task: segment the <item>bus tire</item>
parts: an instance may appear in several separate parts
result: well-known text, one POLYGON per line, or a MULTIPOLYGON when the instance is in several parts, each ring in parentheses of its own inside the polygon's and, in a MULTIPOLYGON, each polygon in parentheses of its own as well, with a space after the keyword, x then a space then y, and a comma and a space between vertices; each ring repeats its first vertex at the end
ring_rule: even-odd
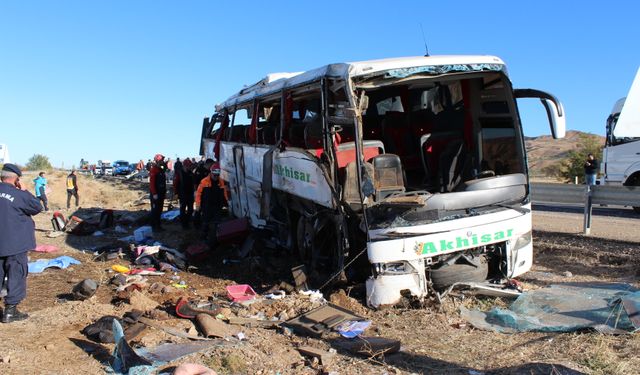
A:
POLYGON ((462 259, 461 262, 449 265, 444 265, 438 268, 432 269, 430 271, 430 276, 434 289, 439 290, 437 291, 443 290, 457 282, 482 282, 486 280, 488 275, 488 262, 486 256, 482 256, 477 259, 476 265, 472 265, 462 259))

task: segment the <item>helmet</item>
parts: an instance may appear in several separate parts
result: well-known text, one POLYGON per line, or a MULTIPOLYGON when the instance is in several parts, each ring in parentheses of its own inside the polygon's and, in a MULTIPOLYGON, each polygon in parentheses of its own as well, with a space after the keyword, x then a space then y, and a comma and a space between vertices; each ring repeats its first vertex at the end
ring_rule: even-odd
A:
POLYGON ((154 161, 156 162, 161 161, 165 158, 164 157, 162 154, 156 154, 154 157, 154 161))
POLYGON ((210 168, 211 173, 215 175, 220 175, 220 167, 219 163, 216 162, 215 164, 214 162, 210 168))

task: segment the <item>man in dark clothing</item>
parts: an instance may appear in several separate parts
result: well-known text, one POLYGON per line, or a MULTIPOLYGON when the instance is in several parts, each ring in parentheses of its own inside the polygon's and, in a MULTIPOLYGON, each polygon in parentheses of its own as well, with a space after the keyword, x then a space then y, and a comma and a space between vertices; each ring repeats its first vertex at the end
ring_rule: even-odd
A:
POLYGON ((70 207, 71 196, 75 196, 75 203, 76 209, 79 205, 79 199, 78 192, 77 177, 75 174, 75 169, 73 169, 67 177, 66 181, 67 191, 67 208, 68 210, 70 207))
POLYGON ((163 210, 165 197, 166 197, 166 166, 164 162, 164 156, 160 154, 156 154, 154 158, 154 162, 149 173, 149 182, 151 206, 151 225, 154 233, 163 231, 161 224, 161 215, 163 210))
POLYGON ((585 183, 588 185, 596 185, 596 177, 597 173, 598 163, 593 154, 589 153, 586 161, 584 166, 585 176, 585 183))
POLYGON ((193 166, 190 160, 188 158, 182 163, 176 162, 175 167, 174 181, 173 183, 174 193, 177 194, 180 204, 180 219, 183 229, 187 229, 189 227, 191 218, 193 216, 194 206, 194 195, 195 191, 193 170, 193 166))
POLYGON ((26 296, 26 280, 28 273, 28 263, 27 252, 36 248, 35 235, 35 225, 31 216, 35 215, 42 211, 40 201, 22 187, 20 183, 21 172, 19 168, 12 164, 5 164, 0 174, 0 284, 7 277, 6 285, 7 293, 4 299, 5 305, 2 316, 2 322, 7 323, 26 319, 28 315, 17 310, 17 306, 26 296))
MULTIPOLYGON (((219 176, 220 174, 220 166, 216 163, 211 166, 209 177, 202 179, 196 193, 195 201, 196 209, 200 214, 202 224, 203 238, 208 239, 211 224, 217 224, 220 220, 222 216, 222 209, 225 203, 224 191, 220 184, 219 176)), ((215 240, 210 242, 211 244, 215 243, 215 240)))

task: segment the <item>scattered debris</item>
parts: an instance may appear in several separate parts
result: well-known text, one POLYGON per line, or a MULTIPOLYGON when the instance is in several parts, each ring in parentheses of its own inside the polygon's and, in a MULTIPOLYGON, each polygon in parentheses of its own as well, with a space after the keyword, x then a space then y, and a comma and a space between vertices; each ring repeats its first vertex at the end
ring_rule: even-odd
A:
POLYGON ((639 327, 633 323, 637 318, 637 308, 630 311, 626 308, 633 305, 640 306, 640 292, 629 284, 609 283, 568 283, 550 286, 546 288, 525 292, 512 303, 509 309, 494 308, 488 312, 471 310, 461 307, 461 316, 474 326, 481 329, 508 333, 532 331, 551 332, 568 332, 591 328, 603 333, 626 333, 636 331, 639 327))
POLYGON ((346 339, 342 338, 331 341, 331 344, 339 348, 355 354, 363 355, 369 357, 377 357, 398 352, 401 348, 401 344, 400 340, 391 339, 380 337, 359 337, 356 339, 346 339))
POLYGON ((307 281, 306 269, 305 265, 298 265, 300 266, 293 267, 291 270, 293 277, 296 289, 299 290, 308 290, 307 281))
POLYGON ((171 210, 163 212, 161 215, 161 219, 163 220, 172 221, 179 217, 180 215, 180 210, 178 209, 174 209, 176 210, 171 210))
POLYGON ((73 287, 72 292, 73 295, 76 300, 85 300, 93 296, 97 290, 98 286, 95 280, 89 279, 85 279, 73 287))
POLYGON ((330 366, 334 360, 336 354, 320 349, 315 348, 308 346, 303 346, 296 349, 304 356, 317 358, 323 366, 330 366))
POLYGON ((154 300, 148 297, 139 291, 135 290, 130 294, 129 301, 130 305, 136 310, 145 311, 152 310, 156 308, 159 304, 154 300))
POLYGON ((201 313, 196 316, 196 322, 201 331, 205 337, 214 337, 223 338, 230 335, 230 331, 226 324, 208 314, 201 313))
POLYGON ((231 285, 226 287, 227 297, 232 301, 237 302, 248 301, 254 299, 256 295, 255 291, 249 285, 245 284, 241 284, 237 285, 231 285))
POLYGON ((186 297, 181 297, 176 305, 176 315, 183 318, 192 319, 196 318, 197 315, 202 314, 207 314, 213 316, 219 315, 221 310, 219 306, 209 302, 202 303, 198 303, 189 301, 186 297))
POLYGON ((134 230, 134 235, 133 233, 134 238, 137 243, 141 243, 145 241, 147 239, 153 238, 153 235, 151 226, 143 226, 134 230))
POLYGON ((318 337, 333 330, 337 325, 345 321, 363 321, 363 318, 354 314, 350 311, 333 304, 327 304, 291 319, 283 324, 301 334, 306 334, 311 336, 318 337))

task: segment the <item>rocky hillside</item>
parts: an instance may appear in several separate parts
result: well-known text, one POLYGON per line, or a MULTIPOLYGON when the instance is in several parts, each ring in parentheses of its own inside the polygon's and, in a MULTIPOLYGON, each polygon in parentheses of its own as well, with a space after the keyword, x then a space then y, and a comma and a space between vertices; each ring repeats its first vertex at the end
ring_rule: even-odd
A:
POLYGON ((569 129, 566 134, 565 138, 555 140, 549 135, 534 137, 525 137, 525 144, 528 155, 528 161, 531 175, 538 177, 546 177, 545 168, 552 165, 560 163, 567 155, 570 151, 578 147, 582 135, 597 137, 603 146, 606 137, 569 129))

